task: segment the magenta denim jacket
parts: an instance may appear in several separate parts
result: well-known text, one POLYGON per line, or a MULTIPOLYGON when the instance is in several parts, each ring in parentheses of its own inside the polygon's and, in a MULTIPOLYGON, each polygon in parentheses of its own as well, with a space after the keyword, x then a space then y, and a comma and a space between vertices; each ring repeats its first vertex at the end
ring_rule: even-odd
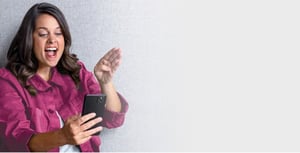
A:
MULTIPOLYGON (((41 133, 55 130, 60 128, 60 122, 58 117, 56 111, 60 114, 63 120, 65 120, 69 117, 81 113, 84 97, 86 94, 101 93, 101 88, 91 72, 87 71, 83 64, 79 63, 81 65, 80 76, 81 83, 79 89, 75 86, 74 82, 69 75, 64 75, 58 72, 57 68, 52 68, 52 76, 49 81, 45 81, 37 75, 35 75, 29 79, 27 83, 33 86, 37 91, 37 96, 31 96, 27 90, 21 86, 14 75, 8 70, 4 68, 0 68, 0 151, 13 151, 17 152, 29 151, 28 143, 32 135, 36 133, 41 133)), ((102 125, 107 128, 114 128, 122 125, 128 108, 128 105, 125 99, 119 94, 122 105, 122 111, 119 113, 106 110, 103 118, 102 125)), ((89 141, 79 146, 81 151, 86 152, 99 152, 99 147, 101 143, 99 136, 93 136, 89 141)), ((58 152, 60 148, 55 148, 49 151, 58 152)))

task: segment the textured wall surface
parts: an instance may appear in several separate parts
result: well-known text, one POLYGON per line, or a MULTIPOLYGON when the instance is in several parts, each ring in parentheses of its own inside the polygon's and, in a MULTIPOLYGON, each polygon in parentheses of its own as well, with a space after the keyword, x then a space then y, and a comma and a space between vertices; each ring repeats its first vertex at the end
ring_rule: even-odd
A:
MULTIPOLYGON (((109 49, 116 46, 123 48, 123 62, 116 74, 114 79, 116 87, 127 99, 130 105, 125 124, 121 128, 103 131, 101 151, 274 151, 299 151, 300 135, 299 109, 300 77, 299 65, 300 20, 300 5, 299 1, 259 0, 244 1, 234 0, 221 1, 175 0, 154 1, 150 0, 114 0, 110 1, 98 0, 81 1, 77 0, 52 0, 65 14, 69 23, 73 39, 72 51, 77 54, 90 71, 100 57, 109 49)), ((31 5, 40 1, 34 0, 0 0, 0 65, 4 66, 6 50, 24 15, 31 5)))

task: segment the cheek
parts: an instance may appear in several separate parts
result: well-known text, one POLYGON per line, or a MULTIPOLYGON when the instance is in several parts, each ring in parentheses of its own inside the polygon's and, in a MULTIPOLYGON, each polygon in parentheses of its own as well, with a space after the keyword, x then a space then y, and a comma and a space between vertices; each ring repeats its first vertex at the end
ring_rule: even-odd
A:
POLYGON ((35 49, 39 50, 42 50, 45 42, 44 41, 37 38, 34 38, 33 41, 34 49, 37 50, 35 49))
POLYGON ((64 50, 65 46, 65 42, 63 38, 62 40, 59 41, 59 46, 61 50, 64 50))
POLYGON ((42 45, 36 44, 34 47, 33 53, 34 51, 35 56, 40 56, 38 55, 42 53, 41 52, 43 51, 43 48, 40 46, 42 45))
POLYGON ((33 51, 35 56, 37 56, 38 50, 41 50, 38 48, 40 48, 38 43, 36 42, 38 41, 34 41, 33 46, 33 51))
POLYGON ((33 52, 36 58, 39 58, 41 56, 43 55, 41 55, 44 49, 44 41, 37 39, 33 39, 33 52))
POLYGON ((33 52, 35 57, 40 60, 42 58, 42 54, 40 50, 41 49, 34 49, 34 51, 33 52))

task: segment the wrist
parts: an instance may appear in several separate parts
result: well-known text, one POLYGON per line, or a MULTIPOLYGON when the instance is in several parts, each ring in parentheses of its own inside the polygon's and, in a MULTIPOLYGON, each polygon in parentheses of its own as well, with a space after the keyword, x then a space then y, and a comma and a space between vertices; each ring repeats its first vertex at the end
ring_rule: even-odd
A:
POLYGON ((61 144, 58 146, 66 145, 64 144, 69 144, 68 141, 68 140, 64 132, 62 131, 65 129, 62 128, 56 131, 55 132, 56 136, 57 134, 58 139, 57 139, 59 144, 61 144))
POLYGON ((99 82, 101 89, 104 93, 108 92, 115 89, 114 88, 112 81, 111 83, 111 81, 106 83, 101 83, 99 80, 99 82))
POLYGON ((60 129, 58 130, 44 133, 34 134, 29 141, 28 146, 30 150, 30 151, 39 152, 46 152, 50 150, 51 149, 67 144, 67 140, 62 131, 62 129, 60 129))

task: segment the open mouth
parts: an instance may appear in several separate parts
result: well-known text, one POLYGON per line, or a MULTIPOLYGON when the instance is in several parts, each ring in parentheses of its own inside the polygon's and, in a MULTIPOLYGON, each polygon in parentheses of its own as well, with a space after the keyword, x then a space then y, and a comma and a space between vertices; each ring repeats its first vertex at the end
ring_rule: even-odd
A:
POLYGON ((57 49, 58 48, 46 48, 45 51, 47 56, 52 57, 56 55, 57 49))

